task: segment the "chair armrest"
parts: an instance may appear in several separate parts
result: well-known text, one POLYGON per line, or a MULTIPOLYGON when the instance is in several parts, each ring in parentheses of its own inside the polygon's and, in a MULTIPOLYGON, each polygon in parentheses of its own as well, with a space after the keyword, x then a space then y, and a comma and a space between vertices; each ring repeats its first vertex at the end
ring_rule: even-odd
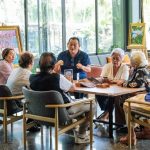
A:
POLYGON ((90 99, 86 99, 77 101, 71 103, 63 104, 50 104, 45 106, 45 107, 50 108, 63 108, 70 107, 76 105, 78 105, 82 103, 89 103, 93 101, 93 98, 88 98, 90 99))
POLYGON ((150 105, 150 102, 143 102, 139 101, 141 102, 137 101, 128 99, 129 100, 124 101, 130 103, 142 104, 146 105, 150 105))
POLYGON ((5 101, 10 100, 20 100, 25 97, 23 96, 25 95, 18 95, 16 96, 4 97, 0 97, 0 100, 7 100, 5 101))

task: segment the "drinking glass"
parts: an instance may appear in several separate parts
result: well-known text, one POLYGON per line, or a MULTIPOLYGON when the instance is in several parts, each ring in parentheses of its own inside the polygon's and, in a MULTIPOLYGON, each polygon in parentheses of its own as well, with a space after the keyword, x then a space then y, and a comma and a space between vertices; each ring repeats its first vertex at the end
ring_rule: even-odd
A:
POLYGON ((73 82, 73 69, 65 69, 64 71, 64 75, 69 81, 73 82))

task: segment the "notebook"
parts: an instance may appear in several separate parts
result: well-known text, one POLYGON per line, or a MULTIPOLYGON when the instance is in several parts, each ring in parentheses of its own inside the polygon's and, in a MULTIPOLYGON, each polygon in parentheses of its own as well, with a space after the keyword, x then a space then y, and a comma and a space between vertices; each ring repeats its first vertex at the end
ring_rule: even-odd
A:
POLYGON ((82 82, 81 80, 80 85, 82 86, 91 88, 97 86, 95 85, 102 83, 100 81, 92 77, 87 79, 89 80, 85 82, 82 82))
POLYGON ((98 80, 95 78, 91 77, 89 78, 88 79, 88 80, 95 84, 99 84, 103 82, 98 80))
POLYGON ((80 84, 81 86, 91 88, 96 86, 97 85, 91 82, 80 82, 80 84))

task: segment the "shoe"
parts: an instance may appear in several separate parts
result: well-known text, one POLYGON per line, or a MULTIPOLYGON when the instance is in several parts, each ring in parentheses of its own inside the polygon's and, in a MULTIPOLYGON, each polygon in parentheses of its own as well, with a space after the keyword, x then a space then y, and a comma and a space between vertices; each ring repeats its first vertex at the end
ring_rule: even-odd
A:
POLYGON ((36 132, 40 131, 40 128, 36 126, 34 126, 28 129, 27 130, 27 131, 32 132, 36 132))
POLYGON ((107 112, 104 111, 103 113, 99 115, 96 119, 98 119, 102 118, 105 114, 107 112))
POLYGON ((106 118, 106 114, 109 112, 104 112, 96 118, 96 121, 103 121, 108 122, 110 120, 106 118))
MULTIPOLYGON (((78 125, 73 129, 77 132, 79 132, 79 127, 81 126, 78 125)), ((72 121, 73 123, 77 121, 77 119, 72 119, 72 121)))
POLYGON ((136 132, 141 132, 143 130, 141 126, 137 126, 139 127, 135 127, 134 130, 136 132))
MULTIPOLYGON (((127 135, 125 136, 124 136, 120 138, 120 143, 127 145, 128 145, 128 135, 127 135)), ((136 138, 131 138, 131 145, 135 146, 137 141, 136 138)))
POLYGON ((77 131, 73 130, 74 131, 75 143, 77 144, 81 144, 90 143, 90 136, 87 134, 79 134, 77 131))
POLYGON ((89 136, 85 136, 83 139, 83 137, 79 137, 79 136, 75 138, 75 143, 78 144, 85 144, 90 143, 90 139, 89 136))

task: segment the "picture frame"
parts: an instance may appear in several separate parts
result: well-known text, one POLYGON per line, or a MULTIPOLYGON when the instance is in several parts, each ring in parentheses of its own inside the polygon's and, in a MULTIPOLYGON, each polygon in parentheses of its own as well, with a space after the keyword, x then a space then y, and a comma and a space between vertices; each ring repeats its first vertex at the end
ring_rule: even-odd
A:
POLYGON ((14 65, 18 65, 18 59, 21 52, 23 51, 22 46, 20 31, 20 30, 19 26, 7 26, 3 25, 1 26, 0 27, 0 59, 2 58, 1 53, 2 55, 2 51, 6 48, 13 48, 15 51, 16 56, 14 61, 13 63, 14 65))
POLYGON ((130 23, 129 27, 129 31, 128 44, 127 49, 146 49, 146 42, 145 27, 145 23, 130 23))

